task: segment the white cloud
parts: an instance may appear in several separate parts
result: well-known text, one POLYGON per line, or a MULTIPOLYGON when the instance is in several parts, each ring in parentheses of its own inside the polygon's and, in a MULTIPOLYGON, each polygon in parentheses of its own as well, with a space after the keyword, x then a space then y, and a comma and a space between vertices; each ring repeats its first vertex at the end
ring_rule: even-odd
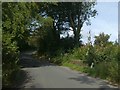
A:
POLYGON ((118 24, 113 23, 105 21, 106 20, 97 19, 95 20, 94 20, 92 25, 90 26, 88 26, 84 25, 82 29, 83 29, 82 34, 84 43, 85 42, 87 42, 88 32, 91 31, 92 42, 93 40, 94 42, 94 37, 95 35, 99 35, 99 33, 104 32, 106 34, 107 34, 111 35, 110 40, 111 41, 116 41, 114 40, 118 39, 118 24))
POLYGON ((92 24, 91 26, 87 26, 84 24, 83 28, 81 29, 83 29, 82 33, 83 37, 83 41, 86 42, 87 42, 87 38, 89 30, 91 30, 92 41, 94 40, 94 36, 97 35, 99 35, 99 33, 104 32, 105 34, 109 34, 110 35, 111 33, 110 40, 111 41, 116 41, 114 40, 118 39, 118 3, 113 2, 115 3, 110 2, 112 3, 99 2, 98 4, 97 2, 96 8, 98 12, 98 16, 95 17, 97 18, 92 18, 91 22, 92 24))

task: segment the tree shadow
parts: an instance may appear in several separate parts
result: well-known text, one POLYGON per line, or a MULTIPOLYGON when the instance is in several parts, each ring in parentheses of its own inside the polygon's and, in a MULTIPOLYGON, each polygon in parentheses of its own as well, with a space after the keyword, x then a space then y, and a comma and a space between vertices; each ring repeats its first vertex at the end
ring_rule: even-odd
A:
POLYGON ((24 87, 24 83, 28 82, 29 78, 29 77, 26 71, 22 70, 20 70, 16 72, 12 77, 13 78, 10 86, 2 86, 2 90, 6 89, 10 90, 8 89, 15 89, 20 90, 22 90, 20 89, 24 87))
POLYGON ((93 80, 88 78, 87 76, 80 76, 78 77, 72 77, 68 79, 70 79, 78 81, 80 81, 80 83, 83 83, 92 85, 93 84, 97 82, 93 80))
POLYGON ((95 85, 99 85, 99 89, 97 90, 107 90, 108 89, 109 90, 110 87, 107 82, 105 82, 101 80, 101 81, 97 79, 90 77, 86 75, 81 75, 77 77, 72 77, 68 78, 76 81, 79 81, 81 83, 79 84, 83 84, 92 85, 90 86, 97 84, 95 85))
POLYGON ((26 71, 22 70, 21 70, 18 72, 17 73, 14 78, 14 83, 12 88, 23 88, 24 86, 23 87, 24 83, 28 82, 29 78, 29 76, 26 71))
POLYGON ((57 66, 44 59, 39 59, 39 60, 34 58, 32 55, 33 54, 28 53, 30 54, 24 53, 23 52, 20 56, 19 64, 21 67, 22 68, 31 68, 32 66, 32 68, 46 66, 57 66))

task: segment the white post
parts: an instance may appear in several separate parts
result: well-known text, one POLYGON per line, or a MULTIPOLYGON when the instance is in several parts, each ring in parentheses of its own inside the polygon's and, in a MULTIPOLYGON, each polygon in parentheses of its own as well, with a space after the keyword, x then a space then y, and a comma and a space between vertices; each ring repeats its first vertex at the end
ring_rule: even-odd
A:
POLYGON ((94 64, 92 61, 91 68, 93 68, 94 64))

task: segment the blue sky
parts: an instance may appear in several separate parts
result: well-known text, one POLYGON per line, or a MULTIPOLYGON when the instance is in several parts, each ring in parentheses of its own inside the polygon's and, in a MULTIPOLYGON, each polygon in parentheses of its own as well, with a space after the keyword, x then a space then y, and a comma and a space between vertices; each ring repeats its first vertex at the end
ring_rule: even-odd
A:
POLYGON ((83 38, 82 39, 85 44, 87 41, 88 34, 89 30, 91 31, 92 41, 94 41, 94 36, 100 34, 98 33, 105 32, 103 33, 108 34, 110 35, 111 33, 110 41, 116 41, 114 40, 118 39, 118 2, 97 2, 97 6, 96 4, 95 8, 98 12, 98 16, 97 14, 96 18, 91 18, 91 24, 93 25, 87 26, 86 27, 85 23, 82 29, 83 30, 82 33, 83 38))

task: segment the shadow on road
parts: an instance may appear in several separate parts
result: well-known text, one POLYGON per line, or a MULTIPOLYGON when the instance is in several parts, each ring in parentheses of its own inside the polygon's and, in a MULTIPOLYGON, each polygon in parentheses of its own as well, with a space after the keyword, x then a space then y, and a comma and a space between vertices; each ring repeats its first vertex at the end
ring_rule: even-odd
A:
POLYGON ((32 53, 33 52, 29 53, 31 52, 27 53, 29 52, 25 53, 21 53, 20 58, 20 59, 19 63, 22 68, 31 68, 32 66, 32 68, 36 67, 49 66, 57 66, 51 63, 48 63, 50 62, 44 59, 38 59, 40 60, 33 58, 32 53))
MULTIPOLYGON (((22 68, 33 68, 47 66, 52 66, 50 65, 55 66, 57 65, 54 65, 48 62, 49 61, 35 59, 32 55, 32 52, 28 52, 26 53, 21 53, 20 56, 19 64, 21 67, 22 68)), ((19 71, 18 71, 14 77, 14 82, 12 86, 9 88, 17 88, 21 90, 21 88, 24 88, 24 84, 28 82, 29 82, 29 81, 31 77, 30 77, 28 72, 22 69, 19 71)), ((32 86, 31 88, 33 88, 32 86)))
POLYGON ((80 83, 84 83, 92 85, 92 84, 96 83, 94 80, 90 79, 86 76, 80 76, 78 77, 72 77, 68 79, 70 79, 77 80, 75 81, 80 81, 80 83))
POLYGON ((23 71, 25 70, 22 70, 18 71, 14 78, 14 83, 12 88, 23 88, 24 83, 28 82, 29 78, 27 72, 23 71))
POLYGON ((98 80, 94 78, 84 75, 83 76, 81 75, 77 77, 72 77, 68 79, 70 79, 78 81, 83 84, 86 84, 91 85, 91 86, 96 84, 97 85, 98 84, 100 86, 98 90, 108 90, 112 87, 108 86, 108 83, 107 82, 99 81, 98 83, 98 80))
MULTIPOLYGON (((52 64, 47 61, 43 59, 39 60, 32 57, 32 53, 28 52, 30 53, 21 53, 20 58, 20 62, 19 62, 22 67, 25 68, 32 68, 30 67, 34 68, 39 67, 52 66, 56 66, 57 65, 52 64)), ((92 85, 90 86, 95 85, 93 86, 97 85, 98 86, 99 84, 100 88, 97 90, 109 90, 109 88, 110 88, 106 82, 103 82, 98 80, 94 78, 89 77, 86 75, 81 75, 81 74, 77 77, 78 76, 72 77, 67 78, 72 80, 79 81, 81 84, 92 85)), ((27 76, 27 72, 21 71, 22 74, 20 74, 19 72, 18 77, 23 77, 19 82, 17 85, 19 86, 23 85, 20 83, 26 82, 27 79, 25 78, 29 78, 27 76), (19 76, 20 75, 22 76, 19 76)))

